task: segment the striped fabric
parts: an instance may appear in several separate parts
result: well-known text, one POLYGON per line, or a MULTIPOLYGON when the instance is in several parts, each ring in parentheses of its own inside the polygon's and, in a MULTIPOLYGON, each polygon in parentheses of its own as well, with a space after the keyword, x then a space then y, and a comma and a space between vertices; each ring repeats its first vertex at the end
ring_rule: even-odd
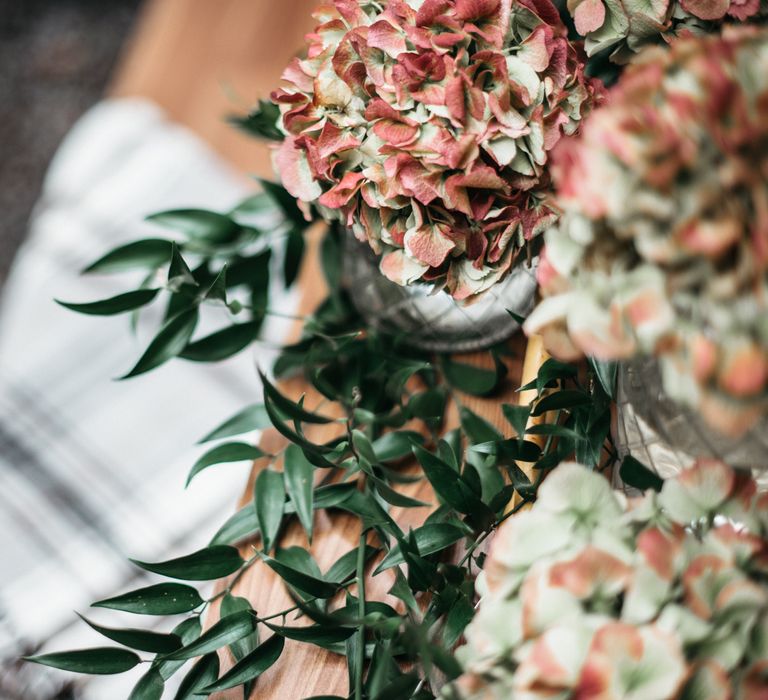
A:
MULTIPOLYGON (((111 644, 75 620, 73 610, 84 611, 90 601, 153 582, 128 563, 126 557, 157 561, 202 546, 234 507, 249 465, 222 465, 199 476, 186 492, 183 488, 186 472, 203 449, 193 443, 221 420, 260 397, 255 357, 247 353, 214 366, 174 361, 147 375, 124 382, 111 381, 129 368, 146 345, 158 319, 145 318, 131 339, 126 316, 96 319, 71 313, 53 303, 53 297, 79 302, 107 297, 135 287, 137 279, 127 276, 77 276, 84 265, 121 242, 164 233, 141 219, 152 211, 189 206, 225 209, 250 192, 248 181, 234 174, 192 134, 165 121, 155 106, 140 101, 116 100, 98 104, 74 127, 52 163, 25 243, 3 292, 0 313, 0 654, 0 698, 48 699, 68 675, 12 662, 22 652, 111 644)), ((82 697, 98 699, 125 697, 137 675, 82 682, 82 697)), ((286 322, 271 320, 265 332, 272 339, 282 336, 286 322)), ((95 610, 92 617, 105 624, 115 623, 105 611, 95 610)), ((121 623, 146 624, 151 618, 128 620, 123 615, 121 623)))

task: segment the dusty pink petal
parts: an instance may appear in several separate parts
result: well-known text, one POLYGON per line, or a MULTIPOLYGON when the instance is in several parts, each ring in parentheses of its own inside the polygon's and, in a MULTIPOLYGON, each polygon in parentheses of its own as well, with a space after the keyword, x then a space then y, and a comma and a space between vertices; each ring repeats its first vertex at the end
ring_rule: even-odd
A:
POLYGON ((692 467, 684 470, 674 479, 674 483, 680 488, 693 500, 707 511, 712 511, 727 499, 733 488, 735 481, 734 470, 719 459, 699 458, 692 467))
POLYGON ((700 19, 709 20, 715 20, 722 19, 725 15, 729 7, 729 0, 681 0, 680 3, 684 10, 700 19))
POLYGON ((566 588, 575 596, 582 599, 590 598, 597 591, 618 591, 626 587, 631 577, 631 567, 610 554, 592 546, 587 546, 572 560, 565 562, 560 562, 552 566, 550 573, 550 582, 553 586, 566 588))
POLYGON ((720 572, 728 568, 728 563, 716 555, 705 554, 699 556, 692 560, 685 572, 682 579, 685 595, 685 603, 696 615, 705 620, 709 620, 714 612, 714 601, 718 588, 717 579, 720 572))
POLYGON ((320 186, 313 178, 305 152, 296 146, 296 137, 288 136, 277 150, 273 151, 273 160, 276 171, 279 173, 284 186, 289 193, 298 199, 306 201, 312 201, 318 198, 322 193, 320 186))
POLYGON ((363 173, 357 172, 346 172, 340 182, 319 197, 319 203, 325 206, 336 209, 345 205, 357 192, 360 188, 364 179, 363 173))
POLYGON ((756 14, 760 8, 760 0, 731 0, 730 6, 727 14, 741 21, 745 21, 756 14))
POLYGON ((407 256, 403 250, 395 250, 383 256, 380 263, 380 270, 388 279, 400 285, 406 285, 421 277, 428 267, 407 256))
POLYGON ((693 253, 698 253, 710 258, 716 259, 723 255, 741 239, 743 234, 743 223, 731 218, 727 218, 719 221, 703 220, 692 222, 677 234, 683 247, 693 253))
POLYGON ((636 547, 648 566, 652 569, 665 581, 671 581, 675 577, 682 549, 682 539, 685 532, 680 528, 673 530, 674 534, 656 527, 652 527, 643 531, 638 535, 636 547))
MULTIPOLYGON (((541 72, 545 70, 549 64, 550 57, 551 53, 548 39, 551 35, 552 31, 548 25, 540 25, 529 35, 523 43, 521 51, 517 55, 537 72, 541 72)), ((597 0, 602 5, 601 0, 597 0)), ((589 2, 592 0, 585 0, 589 2)))
POLYGON ((409 230, 405 235, 404 241, 405 249, 410 256, 431 267, 439 267, 455 245, 442 231, 439 226, 426 224, 418 228, 409 230))
POLYGON ((456 16, 463 21, 481 19, 493 16, 498 11, 500 4, 500 0, 456 0, 455 9, 456 16))
POLYGON ((750 342, 740 343, 732 348, 726 346, 726 354, 723 364, 718 373, 718 384, 726 393, 739 397, 749 397, 762 393, 768 380, 768 355, 756 345, 750 342))
POLYGON ((368 30, 367 42, 370 47, 375 48, 379 48, 393 58, 406 51, 407 48, 404 34, 402 33, 390 23, 384 20, 379 20, 370 26, 368 30))
POLYGON ((768 700, 768 660, 759 660, 754 663, 748 668, 739 685, 739 700, 768 700))
POLYGON ((575 25, 578 32, 583 36, 595 31, 601 27, 605 21, 606 11, 602 0, 582 0, 576 8, 573 16, 575 25))

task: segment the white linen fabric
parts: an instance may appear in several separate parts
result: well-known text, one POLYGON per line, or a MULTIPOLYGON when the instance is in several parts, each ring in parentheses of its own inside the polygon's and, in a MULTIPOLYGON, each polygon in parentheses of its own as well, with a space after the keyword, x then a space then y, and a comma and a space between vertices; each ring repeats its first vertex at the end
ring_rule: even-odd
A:
MULTIPOLYGON (((151 212, 180 207, 203 207, 226 211, 254 189, 247 179, 234 172, 191 132, 168 122, 154 105, 138 100, 107 100, 86 113, 65 140, 52 163, 30 225, 30 233, 4 289, 0 311, 0 659, 0 697, 44 698, 66 676, 31 665, 16 666, 11 659, 42 644, 42 651, 112 644, 75 620, 73 609, 84 612, 89 602, 157 581, 130 564, 126 557, 154 561, 189 552, 204 545, 233 508, 247 476, 248 464, 222 465, 201 475, 184 491, 186 471, 205 448, 193 445, 203 434, 236 411, 261 397, 254 355, 248 352, 213 366, 175 360, 146 375, 122 382, 112 381, 132 366, 157 328, 157 317, 145 319, 131 338, 127 316, 96 318, 73 314, 52 300, 91 301, 136 288, 135 276, 78 275, 84 266, 121 242, 164 234, 160 228, 142 219, 151 212)), ((109 677, 80 683, 84 698, 125 697, 140 671, 127 678, 109 677)), ((286 322, 270 319, 264 332, 273 341, 284 333, 286 322)), ((155 620, 122 615, 122 626, 139 626, 155 620)), ((93 617, 104 624, 114 623, 107 611, 93 610, 93 617)))

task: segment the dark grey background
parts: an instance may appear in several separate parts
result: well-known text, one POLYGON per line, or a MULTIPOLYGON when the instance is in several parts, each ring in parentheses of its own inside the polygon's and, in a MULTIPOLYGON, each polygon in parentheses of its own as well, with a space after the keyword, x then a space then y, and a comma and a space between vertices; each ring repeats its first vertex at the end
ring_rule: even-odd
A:
POLYGON ((135 19, 141 0, 0 0, 0 290, 6 277, 14 255, 26 232, 28 218, 38 194, 47 165, 61 140, 78 117, 102 96, 122 47, 135 19))

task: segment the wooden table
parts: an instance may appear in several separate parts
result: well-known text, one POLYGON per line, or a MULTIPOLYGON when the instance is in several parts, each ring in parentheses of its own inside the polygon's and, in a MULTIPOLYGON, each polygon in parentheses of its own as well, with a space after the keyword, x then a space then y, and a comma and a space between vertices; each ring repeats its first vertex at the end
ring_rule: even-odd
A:
MULTIPOLYGON (((230 128, 222 117, 230 112, 243 111, 259 97, 266 97, 277 84, 283 67, 301 47, 303 34, 313 28, 310 13, 314 0, 151 0, 146 6, 115 77, 111 92, 118 96, 137 95, 150 98, 166 110, 169 117, 191 128, 234 166, 246 172, 271 177, 267 148, 230 128)), ((293 700, 314 695, 331 694, 348 695, 345 659, 321 649, 288 641, 280 661, 260 678, 252 698, 293 700)), ((524 339, 518 336, 512 343, 515 355, 509 362, 509 377, 505 393, 490 400, 466 396, 465 404, 506 434, 511 433, 501 413, 501 403, 521 400, 514 392, 523 374, 534 375, 544 356, 538 346, 526 349, 524 339), (528 365, 523 368, 523 355, 528 365)), ((359 543, 359 523, 345 515, 330 517, 322 512, 316 515, 312 552, 323 569, 359 543)), ((291 601, 278 577, 265 566, 257 566, 241 579, 235 592, 248 598, 261 616, 289 607, 291 601)), ((303 293, 302 312, 309 312, 322 294, 316 256, 309 256, 298 282, 303 293)), ((281 384, 281 389, 297 397, 305 392, 309 408, 320 402, 318 395, 300 379, 281 384)), ((404 528, 420 524, 428 512, 426 508, 392 511, 404 528)), ((393 581, 386 571, 369 583, 368 594, 384 598, 393 581)), ((428 483, 421 481, 403 491, 416 498, 435 502, 428 483)), ((283 445, 283 437, 268 430, 261 441, 267 452, 275 453, 283 445)), ((308 544, 299 525, 290 528, 280 544, 308 544)), ((447 430, 458 425, 458 407, 449 404, 445 421, 447 430)), ((334 427, 318 426, 310 438, 319 442, 329 437, 321 433, 334 427)), ((465 356, 462 361, 481 363, 491 361, 488 356, 465 356)), ((243 697, 241 689, 217 695, 219 699, 243 697)), ((253 474, 242 501, 252 498, 253 474)), ((224 669, 233 661, 222 653, 224 669)))

